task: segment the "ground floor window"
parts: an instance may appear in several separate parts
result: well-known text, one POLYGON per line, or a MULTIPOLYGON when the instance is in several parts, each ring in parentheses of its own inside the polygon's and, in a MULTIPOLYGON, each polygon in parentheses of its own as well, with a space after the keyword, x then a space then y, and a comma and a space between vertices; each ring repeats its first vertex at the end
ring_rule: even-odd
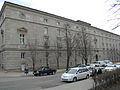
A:
POLYGON ((25 52, 21 52, 21 58, 25 58, 25 52))

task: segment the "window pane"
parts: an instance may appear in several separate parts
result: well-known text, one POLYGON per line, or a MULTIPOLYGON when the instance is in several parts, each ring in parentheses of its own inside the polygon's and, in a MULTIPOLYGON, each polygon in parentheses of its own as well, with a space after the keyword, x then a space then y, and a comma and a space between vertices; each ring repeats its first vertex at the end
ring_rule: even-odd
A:
POLYGON ((20 34, 20 44, 25 44, 25 43, 24 40, 25 42, 24 38, 24 34, 20 34))
POLYGON ((44 29, 44 34, 48 34, 48 28, 46 26, 44 29))

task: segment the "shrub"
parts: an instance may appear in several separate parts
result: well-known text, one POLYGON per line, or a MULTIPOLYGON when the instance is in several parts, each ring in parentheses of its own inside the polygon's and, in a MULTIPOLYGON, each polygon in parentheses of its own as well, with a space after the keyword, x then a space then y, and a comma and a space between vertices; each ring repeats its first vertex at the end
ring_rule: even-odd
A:
POLYGON ((94 83, 94 85, 92 89, 90 90, 111 90, 109 88, 119 83, 120 85, 120 69, 116 69, 116 70, 110 72, 106 72, 104 73, 93 77, 94 83))

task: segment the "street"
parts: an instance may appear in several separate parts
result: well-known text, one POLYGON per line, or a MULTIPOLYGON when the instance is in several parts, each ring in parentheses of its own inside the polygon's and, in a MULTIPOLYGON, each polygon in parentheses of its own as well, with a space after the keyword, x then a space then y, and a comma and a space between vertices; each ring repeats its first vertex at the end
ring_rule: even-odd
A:
MULTIPOLYGON (((19 77, 0 77, 0 90, 41 90, 45 89, 49 90, 50 88, 50 90, 54 89, 55 90, 59 88, 60 90, 62 86, 62 88, 63 88, 68 85, 69 89, 70 88, 69 86, 70 84, 74 84, 74 83, 70 83, 62 82, 60 81, 60 77, 62 73, 57 73, 54 75, 35 77, 33 76, 25 77, 27 76, 19 77)), ((86 87, 87 84, 83 84, 86 83, 87 83, 87 81, 89 86, 89 82, 85 79, 85 80, 81 80, 77 82, 74 82, 77 83, 82 83, 83 81, 82 87, 86 87)), ((80 89, 83 90, 85 89, 80 89)))

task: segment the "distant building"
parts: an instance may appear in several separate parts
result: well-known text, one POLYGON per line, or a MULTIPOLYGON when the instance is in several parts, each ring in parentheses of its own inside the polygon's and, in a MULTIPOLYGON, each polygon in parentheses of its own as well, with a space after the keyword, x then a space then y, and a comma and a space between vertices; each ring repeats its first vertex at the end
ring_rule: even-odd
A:
MULTIPOLYGON (((18 70, 23 69, 24 65, 28 65, 28 67, 32 67, 33 62, 32 59, 35 59, 35 63, 36 67, 44 66, 49 65, 50 67, 54 67, 56 68, 58 64, 60 69, 61 68, 65 68, 66 66, 66 54, 65 43, 63 39, 65 36, 65 25, 69 23, 69 30, 73 32, 73 33, 78 32, 82 32, 82 30, 84 30, 90 35, 91 39, 93 55, 91 55, 93 56, 88 58, 88 63, 89 63, 96 60, 100 60, 109 59, 112 61, 119 61, 120 57, 118 54, 120 49, 120 36, 112 33, 92 26, 88 23, 79 20, 77 21, 72 20, 59 16, 27 7, 8 2, 5 2, 0 12, 0 32, 1 30, 0 37, 0 68, 4 70, 18 70), (56 48, 56 42, 60 43, 59 44, 59 63, 56 58, 56 53, 58 52, 56 48)), ((70 65, 71 67, 75 65, 75 64, 84 63, 81 56, 78 55, 75 57, 74 51, 71 58, 70 59, 70 65)))

